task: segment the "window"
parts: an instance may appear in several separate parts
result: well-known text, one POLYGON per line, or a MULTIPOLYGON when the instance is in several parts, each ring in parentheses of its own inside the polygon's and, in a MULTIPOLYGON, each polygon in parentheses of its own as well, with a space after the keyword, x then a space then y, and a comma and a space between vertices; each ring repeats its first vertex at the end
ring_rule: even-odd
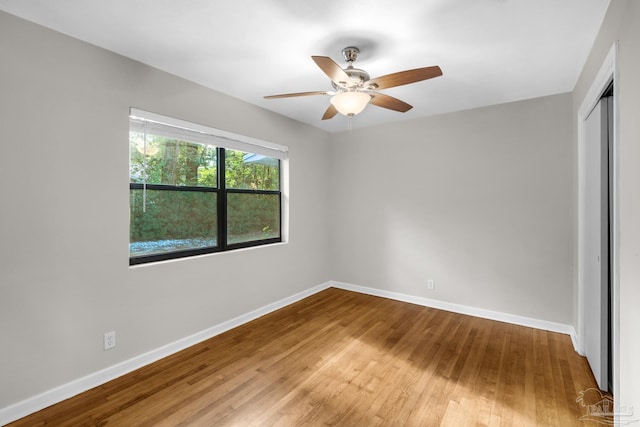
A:
POLYGON ((282 240, 281 225, 282 210, 281 177, 281 162, 288 155, 285 147, 133 109, 130 118, 129 146, 130 200, 130 228, 129 251, 130 265, 279 242, 282 240))

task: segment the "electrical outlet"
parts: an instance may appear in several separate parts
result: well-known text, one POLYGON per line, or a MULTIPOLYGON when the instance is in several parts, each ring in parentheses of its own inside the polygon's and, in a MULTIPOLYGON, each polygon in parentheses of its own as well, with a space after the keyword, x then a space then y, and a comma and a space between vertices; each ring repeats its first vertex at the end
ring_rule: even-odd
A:
POLYGON ((435 286, 434 280, 433 279, 429 279, 427 282, 427 288, 430 290, 434 290, 435 286))
POLYGON ((110 332, 104 334, 104 350, 107 350, 115 347, 116 345, 116 334, 115 330, 110 332))

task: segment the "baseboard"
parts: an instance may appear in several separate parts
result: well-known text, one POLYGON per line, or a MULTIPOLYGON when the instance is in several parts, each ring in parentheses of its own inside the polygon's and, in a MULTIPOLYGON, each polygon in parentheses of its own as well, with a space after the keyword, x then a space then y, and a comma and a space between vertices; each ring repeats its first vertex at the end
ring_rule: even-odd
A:
POLYGON ((404 294, 372 288, 341 282, 331 281, 329 286, 360 293, 392 299, 447 311, 493 320, 544 330, 565 334, 570 336, 575 350, 577 348, 577 337, 576 332, 573 326, 564 324, 516 315, 447 302, 404 294))
POLYGON ((2 426, 105 383, 168 356, 262 316, 291 304, 323 290, 330 286, 328 282, 267 305, 194 334, 115 365, 47 391, 30 398, 4 408, 0 409, 0 422, 2 426))
POLYGON ((407 302, 433 308, 540 329, 552 331, 570 335, 575 349, 578 343, 576 332, 573 326, 478 308, 399 293, 334 281, 329 281, 224 322, 197 333, 102 370, 47 391, 7 407, 0 409, 0 425, 4 425, 110 381, 128 373, 236 327, 298 301, 330 287, 407 302))

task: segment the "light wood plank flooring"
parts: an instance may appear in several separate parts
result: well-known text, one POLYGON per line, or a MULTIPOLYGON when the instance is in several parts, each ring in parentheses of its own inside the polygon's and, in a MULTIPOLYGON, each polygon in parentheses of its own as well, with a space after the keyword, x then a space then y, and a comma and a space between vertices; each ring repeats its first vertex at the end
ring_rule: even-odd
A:
POLYGON ((587 413, 576 401, 579 391, 597 387, 585 359, 575 354, 569 336, 437 310, 401 302, 331 288, 75 397, 13 423, 11 427, 48 425, 59 426, 347 426, 563 426, 583 425, 579 418, 587 413))

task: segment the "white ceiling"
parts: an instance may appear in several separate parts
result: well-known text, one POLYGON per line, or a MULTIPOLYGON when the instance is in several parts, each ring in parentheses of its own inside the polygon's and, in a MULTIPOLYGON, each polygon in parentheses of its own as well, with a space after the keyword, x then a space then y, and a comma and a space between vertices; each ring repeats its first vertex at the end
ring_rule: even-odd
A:
POLYGON ((329 80, 311 60, 310 55, 330 56, 342 66, 341 49, 352 44, 362 50, 355 67, 363 68, 373 77, 407 69, 437 65, 444 71, 442 77, 382 91, 415 106, 405 114, 370 105, 353 120, 353 128, 572 91, 608 7, 608 0, 216 0, 0 0, 0 9, 281 114, 331 132, 347 130, 347 119, 341 115, 324 122, 321 118, 330 101, 326 96, 263 100, 263 95, 331 89, 329 80))

